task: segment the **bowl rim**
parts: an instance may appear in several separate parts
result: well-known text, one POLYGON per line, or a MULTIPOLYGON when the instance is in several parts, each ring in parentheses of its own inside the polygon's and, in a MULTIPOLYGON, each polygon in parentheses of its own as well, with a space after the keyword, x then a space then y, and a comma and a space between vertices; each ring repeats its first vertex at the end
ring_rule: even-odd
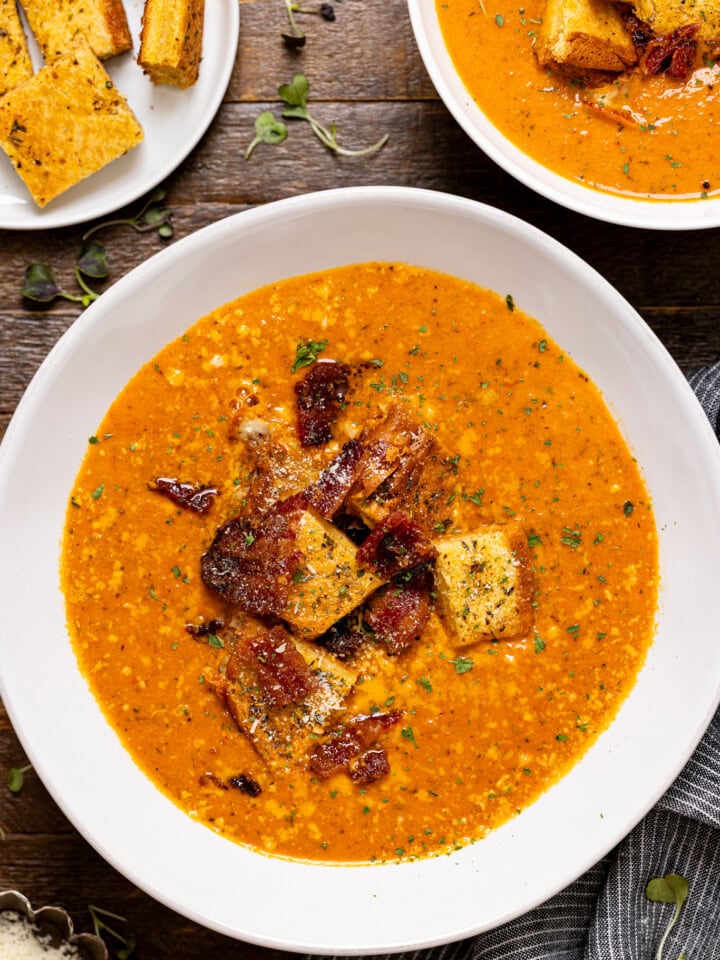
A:
POLYGON ((562 176, 539 163, 519 148, 487 118, 461 79, 445 46, 438 17, 436 0, 407 0, 412 28, 422 60, 439 96, 458 124, 483 152, 507 173, 540 195, 572 211, 606 222, 622 226, 667 231, 710 229, 720 225, 720 196, 702 200, 646 200, 606 193, 562 176))
MULTIPOLYGON (((42 403, 45 385, 78 346, 153 278, 173 276, 173 267, 195 251, 242 242, 252 230, 271 231, 288 222, 340 210, 347 217, 355 210, 422 211, 431 216, 468 219, 487 229, 502 231, 561 259, 563 269, 593 286, 619 314, 642 348, 649 350, 674 392, 674 398, 692 427, 692 442, 699 444, 708 468, 715 473, 720 492, 720 451, 714 433, 688 385, 669 354, 631 306, 597 272, 559 242, 510 214, 465 198, 406 187, 351 187, 295 197, 239 213, 202 229, 150 258, 115 284, 74 323, 45 359, 17 408, 0 449, 0 522, 14 462, 23 457, 23 431, 42 403)), ((91 791, 97 786, 92 775, 84 773, 77 784, 60 783, 48 757, 26 729, 28 709, 8 683, 5 665, 7 658, 0 635, 0 693, 30 760, 66 816, 103 857, 135 884, 171 908, 216 931, 264 946, 298 952, 357 955, 418 949, 462 939, 490 929, 529 910, 571 882, 619 842, 646 813, 675 778, 711 720, 720 699, 720 678, 683 736, 684 748, 653 782, 640 801, 635 799, 630 813, 608 819, 592 838, 581 859, 552 872, 552 881, 542 881, 542 897, 534 890, 493 917, 492 922, 454 917, 442 934, 413 936, 406 924, 398 935, 381 930, 364 940, 351 930, 349 942, 302 935, 300 939, 267 925, 239 929, 236 923, 204 903, 200 909, 193 900, 193 889, 167 891, 168 880, 153 867, 148 880, 146 865, 127 853, 98 818, 86 820, 75 810, 83 788, 91 791)), ((520 834, 519 817, 480 842, 443 861, 439 858, 400 865, 343 867, 284 861, 232 846, 244 852, 237 859, 247 866, 249 856, 271 890, 278 864, 302 887, 322 875, 324 884, 336 884, 337 870, 343 870, 343 887, 354 892, 366 886, 356 878, 369 874, 371 887, 386 890, 390 883, 377 872, 398 870, 420 889, 424 883, 451 876, 445 864, 465 866, 469 849, 493 850, 498 835, 520 834)), ((194 849, 198 830, 202 832, 199 848, 221 855, 222 838, 189 819, 153 787, 156 796, 148 796, 149 807, 162 809, 170 831, 175 824, 194 849)), ((124 767, 129 780, 144 778, 118 743, 111 759, 124 767)), ((548 792, 528 809, 538 815, 548 792)), ((559 782, 569 781, 580 764, 559 782)), ((150 845, 153 836, 142 834, 150 845)))

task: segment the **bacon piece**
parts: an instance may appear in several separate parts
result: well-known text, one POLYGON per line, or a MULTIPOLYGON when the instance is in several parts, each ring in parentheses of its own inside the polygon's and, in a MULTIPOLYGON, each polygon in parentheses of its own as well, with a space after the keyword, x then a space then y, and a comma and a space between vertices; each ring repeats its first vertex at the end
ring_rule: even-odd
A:
POLYGON ((325 780, 336 773, 345 772, 355 781, 372 782, 387 774, 390 769, 385 750, 377 742, 380 736, 399 722, 402 716, 402 710, 370 715, 361 715, 350 720, 346 728, 338 734, 314 747, 309 758, 309 765, 311 772, 321 780, 325 780))
POLYGON ((332 426, 349 389, 350 368, 346 364, 331 360, 321 360, 311 366, 303 378, 295 384, 299 439, 302 447, 317 446, 328 442, 332 437, 332 426))
POLYGON ((270 709, 278 709, 300 701, 317 689, 317 684, 306 662, 283 627, 277 625, 266 633, 250 640, 243 654, 252 656, 254 669, 265 702, 270 709))
POLYGON ((648 42, 642 64, 645 73, 649 75, 665 72, 668 77, 678 80, 685 80, 689 75, 695 62, 697 50, 697 42, 696 35, 700 27, 700 24, 688 24, 648 42))
POLYGON ((401 653, 421 637, 429 619, 431 610, 431 590, 433 582, 432 572, 427 565, 396 577, 393 583, 382 588, 373 595, 365 608, 364 617, 365 624, 373 633, 376 640, 385 645, 386 651, 389 655, 396 655, 401 653), (409 578, 403 583, 405 577, 409 578))
POLYGON ((199 514, 204 514, 209 510, 218 491, 215 487, 203 487, 199 485, 170 478, 160 477, 155 480, 153 485, 148 485, 152 491, 162 494, 176 504, 199 514))
POLYGON ((379 523, 357 551, 357 561, 360 566, 367 566, 383 580, 390 579, 398 574, 434 559, 437 554, 436 549, 422 528, 402 512, 397 511, 379 523))
POLYGON ((280 615, 285 610, 292 574, 302 566, 302 556, 295 544, 297 528, 307 500, 300 494, 285 500, 277 503, 255 520, 248 517, 236 517, 219 529, 209 549, 201 558, 201 577, 207 586, 246 612, 259 616, 280 615))
POLYGON ((307 489, 311 505, 326 519, 331 519, 344 503, 347 496, 355 482, 362 464, 363 446, 356 438, 345 443, 339 453, 322 472, 317 482, 307 489))

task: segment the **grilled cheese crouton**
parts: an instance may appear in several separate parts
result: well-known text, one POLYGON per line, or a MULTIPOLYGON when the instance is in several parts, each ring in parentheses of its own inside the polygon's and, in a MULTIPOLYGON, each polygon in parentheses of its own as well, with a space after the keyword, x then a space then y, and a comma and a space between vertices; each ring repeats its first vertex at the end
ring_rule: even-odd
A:
POLYGON ((699 24, 697 36, 702 39, 712 41, 720 39, 720 0, 638 0, 632 4, 636 16, 650 26, 656 35, 665 35, 683 26, 699 24))
POLYGON ((183 89, 195 83, 198 77, 202 46, 205 0, 146 0, 142 23, 141 43, 138 62, 153 83, 174 85, 183 89))
POLYGON ((533 579, 525 536, 518 528, 506 526, 488 526, 477 532, 434 540, 438 553, 435 570, 435 580, 439 611, 450 638, 458 646, 462 647, 482 640, 509 639, 525 636, 532 627, 533 615, 531 600, 533 579))
POLYGON ((72 51, 43 68, 34 76, 0 98, 0 146, 7 154, 38 206, 42 207, 55 197, 137 145, 143 138, 142 128, 85 40, 81 38, 72 51))
POLYGON ((33 75, 33 70, 26 39, 19 16, 15 0, 0 0, 0 96, 33 75))
POLYGON ((302 657, 312 678, 313 688, 309 693, 296 701, 276 706, 269 704, 248 649, 248 636, 238 636, 236 648, 231 654, 226 667, 227 680, 214 682, 239 728, 250 740, 260 756, 270 767, 285 766, 293 760, 302 761, 308 748, 344 705, 355 685, 358 672, 350 670, 319 647, 288 638, 286 642, 302 657))
POLYGON ((357 607, 381 585, 382 581, 368 571, 360 569, 356 558, 357 548, 344 534, 310 508, 302 514, 298 525, 295 542, 296 549, 303 554, 303 568, 294 576, 290 586, 286 608, 281 615, 299 635, 305 638, 318 637, 357 607))
POLYGON ((613 5, 605 0, 548 0, 546 5, 535 48, 538 59, 542 65, 555 63, 583 70, 621 72, 637 62, 637 55, 631 38, 624 26, 621 15, 613 5))
POLYGON ((28 21, 47 63, 66 53, 72 46, 78 34, 83 34, 97 57, 104 60, 132 49, 132 41, 123 5, 121 0, 21 0, 28 21))

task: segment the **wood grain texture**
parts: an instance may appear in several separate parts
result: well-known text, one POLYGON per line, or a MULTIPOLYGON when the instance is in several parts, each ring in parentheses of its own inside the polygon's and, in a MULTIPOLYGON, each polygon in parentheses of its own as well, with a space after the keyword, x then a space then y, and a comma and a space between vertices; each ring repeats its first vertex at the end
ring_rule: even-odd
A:
MULTIPOLYGON (((720 355, 720 288, 716 282, 713 253, 720 240, 720 231, 663 234, 600 224, 551 204, 504 173, 474 146, 438 99, 415 46, 404 0, 336 0, 334 24, 310 15, 300 19, 309 40, 301 54, 286 51, 279 34, 288 27, 283 0, 240 0, 241 36, 234 73, 223 106, 202 142, 167 182, 168 202, 174 211, 175 240, 249 207, 309 191, 360 184, 401 184, 454 193, 496 206, 528 221, 564 243, 603 274, 643 316, 686 373, 720 355), (299 69, 310 79, 310 108, 325 124, 337 120, 340 139, 351 146, 364 146, 388 131, 391 139, 381 153, 363 160, 338 159, 325 151, 304 123, 291 122, 289 139, 279 147, 260 146, 248 163, 243 156, 259 112, 269 108, 279 115, 277 87, 299 69)), ((86 907, 90 902, 127 916, 127 927, 138 939, 138 960, 203 960, 207 957, 264 960, 281 955, 212 934, 153 901, 105 863, 66 820, 34 773, 28 774, 23 792, 14 796, 4 787, 8 768, 25 763, 22 748, 0 703, 0 888, 20 888, 36 904, 56 902, 70 910, 78 930, 91 929, 86 907)), ((46 310, 30 310, 19 295, 24 268, 30 262, 50 262, 69 289, 74 287, 73 268, 86 225, 44 232, 0 232, 0 437, 33 374, 56 341, 78 316, 81 308, 60 300, 46 310)), ((127 228, 113 227, 99 235, 107 247, 112 271, 106 288, 166 244, 155 234, 139 235, 127 228)))

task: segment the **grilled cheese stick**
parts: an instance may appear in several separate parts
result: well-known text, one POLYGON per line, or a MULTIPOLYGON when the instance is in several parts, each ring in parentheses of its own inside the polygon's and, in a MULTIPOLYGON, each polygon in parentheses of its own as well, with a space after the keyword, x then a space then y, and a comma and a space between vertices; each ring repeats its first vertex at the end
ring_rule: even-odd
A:
POLYGON ((183 88, 191 86, 197 80, 201 56, 204 18, 204 0, 146 0, 142 23, 141 43, 138 62, 154 84, 168 84, 183 88))
POLYGON ((68 51, 79 34, 83 34, 97 57, 104 60, 132 49, 132 41, 124 9, 121 0, 21 0, 32 31, 41 49, 46 63, 54 60, 68 51))
POLYGON ((42 207, 55 197, 137 145, 143 138, 142 128, 85 40, 81 37, 71 51, 50 64, 0 99, 0 146, 7 154, 38 206, 42 207))
POLYGON ((543 65, 553 62, 584 70, 622 72, 637 62, 637 55, 630 36, 625 28, 620 14, 614 6, 605 0, 548 0, 536 44, 536 52, 539 62, 543 65))
POLYGON ((0 0, 0 96, 33 75, 33 70, 26 39, 20 20, 15 0, 0 0))

